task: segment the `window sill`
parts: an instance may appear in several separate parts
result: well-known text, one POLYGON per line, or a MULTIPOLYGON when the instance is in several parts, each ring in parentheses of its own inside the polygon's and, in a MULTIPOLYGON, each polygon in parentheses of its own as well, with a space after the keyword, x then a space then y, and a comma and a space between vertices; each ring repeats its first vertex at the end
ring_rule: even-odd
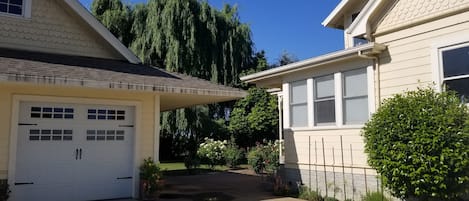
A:
POLYGON ((356 129, 362 129, 364 126, 364 124, 360 125, 352 125, 334 126, 324 126, 306 127, 299 127, 289 128, 285 128, 285 130, 292 131, 312 131, 331 130, 337 130, 356 129))
POLYGON ((30 20, 30 18, 24 16, 24 14, 22 15, 11 14, 9 13, 0 12, 0 16, 3 17, 8 17, 13 19, 24 20, 30 20))

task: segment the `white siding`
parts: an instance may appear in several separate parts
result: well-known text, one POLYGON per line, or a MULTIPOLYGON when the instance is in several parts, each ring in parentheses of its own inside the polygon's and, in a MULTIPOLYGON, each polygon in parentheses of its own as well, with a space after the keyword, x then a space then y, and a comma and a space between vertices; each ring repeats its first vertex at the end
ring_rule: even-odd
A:
POLYGON ((386 98, 398 93, 409 90, 413 90, 420 87, 432 86, 432 82, 436 82, 434 73, 432 67, 436 64, 432 55, 435 50, 435 44, 441 44, 441 41, 445 41, 458 36, 465 36, 469 42, 469 12, 466 12, 410 28, 376 37, 377 42, 388 46, 388 51, 380 56, 380 76, 381 92, 382 98, 386 98))

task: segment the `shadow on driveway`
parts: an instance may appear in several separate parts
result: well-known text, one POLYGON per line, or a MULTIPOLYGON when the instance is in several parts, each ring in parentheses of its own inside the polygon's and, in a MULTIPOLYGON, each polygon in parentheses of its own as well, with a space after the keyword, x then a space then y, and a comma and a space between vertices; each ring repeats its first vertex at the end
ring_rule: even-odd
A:
POLYGON ((255 201, 266 200, 285 201, 289 200, 293 201, 298 199, 280 197, 272 195, 272 187, 265 177, 244 174, 240 174, 239 171, 232 171, 228 172, 215 172, 206 174, 186 176, 165 176, 166 184, 165 189, 160 193, 160 201, 255 201))

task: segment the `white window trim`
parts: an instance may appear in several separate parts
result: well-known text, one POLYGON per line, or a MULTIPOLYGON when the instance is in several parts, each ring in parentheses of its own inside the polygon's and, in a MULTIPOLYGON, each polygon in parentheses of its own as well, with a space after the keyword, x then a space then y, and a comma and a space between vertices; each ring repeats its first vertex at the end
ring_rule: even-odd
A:
POLYGON ((4 16, 9 17, 23 19, 29 19, 31 18, 31 14, 32 0, 23 0, 22 13, 22 15, 17 15, 8 13, 0 12, 0 16, 4 16))
MULTIPOLYGON (((431 46, 431 57, 432 73, 433 81, 435 85, 434 89, 438 92, 443 92, 443 87, 444 77, 442 60, 441 55, 441 50, 446 50, 453 49, 458 47, 469 46, 469 36, 466 34, 457 33, 459 34, 451 34, 437 39, 431 46)), ((455 78, 457 77, 452 77, 455 78)))
MULTIPOLYGON (((305 79, 307 83, 308 126, 306 127, 292 127, 291 123, 290 104, 290 82, 300 81, 298 80, 292 80, 292 81, 283 83, 282 87, 283 95, 283 110, 284 116, 283 120, 284 128, 294 131, 328 130, 347 129, 359 129, 363 128, 364 124, 357 124, 345 125, 343 118, 343 86, 342 71, 333 73, 334 78, 334 82, 336 115, 336 121, 334 124, 324 125, 315 125, 314 110, 314 78, 305 79)), ((370 66, 365 66, 367 75, 368 109, 369 117, 370 119, 372 115, 376 110, 375 101, 375 85, 374 70, 372 65, 370 66)))

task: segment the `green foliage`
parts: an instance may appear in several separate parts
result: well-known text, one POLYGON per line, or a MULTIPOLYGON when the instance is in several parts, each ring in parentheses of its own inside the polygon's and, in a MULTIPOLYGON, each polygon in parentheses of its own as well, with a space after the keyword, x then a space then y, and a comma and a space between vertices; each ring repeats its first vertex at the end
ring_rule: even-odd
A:
POLYGON ((325 196, 324 201, 339 201, 339 200, 333 197, 326 197, 325 196))
POLYGON ((146 159, 145 158, 143 163, 140 167, 140 179, 142 180, 146 180, 146 185, 144 189, 144 190, 147 195, 151 195, 152 194, 158 190, 158 180, 160 180, 162 176, 159 166, 155 163, 151 157, 150 157, 146 159))
POLYGON ((279 165, 279 149, 280 143, 277 141, 273 142, 267 142, 264 144, 259 144, 255 147, 251 148, 247 156, 248 164, 252 167, 254 171, 258 174, 262 173, 264 171, 267 173, 271 174, 275 173, 278 169, 279 165))
POLYGON ((200 158, 196 155, 191 155, 193 156, 188 156, 184 158, 184 164, 186 168, 189 172, 191 174, 195 173, 195 170, 200 167, 200 158))
POLYGON ((224 160, 224 153, 226 149, 227 141, 219 141, 208 138, 206 138, 204 142, 200 144, 197 153, 197 155, 213 169, 215 165, 223 165, 225 161, 224 160))
POLYGON ((415 198, 419 200, 452 200, 469 190, 469 115, 467 106, 461 103, 461 99, 452 92, 437 93, 431 89, 427 88, 396 95, 386 100, 365 126, 363 132, 365 139, 365 150, 369 157, 368 162, 374 168, 383 176, 383 184, 390 189, 394 196, 402 198, 415 198))
POLYGON ((243 154, 243 150, 238 147, 234 141, 234 138, 232 138, 228 143, 223 153, 224 159, 226 163, 226 165, 230 167, 231 168, 238 167, 240 164, 244 156, 243 154))
POLYGON ((305 186, 300 186, 299 191, 299 196, 297 196, 301 199, 311 201, 324 201, 324 198, 318 192, 314 191, 313 191, 309 188, 305 186))
POLYGON ((390 200, 386 198, 382 192, 367 192, 366 195, 362 196, 362 201, 388 201, 390 200))
POLYGON ((6 180, 3 182, 4 181, 0 181, 0 201, 4 201, 8 200, 9 196, 11 192, 9 188, 9 186, 6 180))
MULTIPOLYGON (((125 6, 121 0, 94 0, 91 9, 96 18, 127 46, 142 60, 144 64, 156 66, 172 72, 182 73, 230 86, 242 86, 239 79, 240 72, 256 67, 259 63, 254 54, 250 27, 240 21, 236 7, 225 5, 221 10, 211 7, 207 1, 189 0, 150 0, 145 4, 138 4, 134 6, 125 6)), ((163 145, 171 145, 163 149, 175 155, 181 155, 183 151, 195 152, 200 139, 223 133, 224 127, 214 121, 213 117, 219 111, 212 111, 215 106, 197 106, 163 113, 161 119, 162 128, 161 132, 163 145)), ((227 104, 229 108, 233 104, 227 104)))
POLYGON ((239 144, 244 147, 249 147, 255 145, 256 142, 262 142, 264 139, 269 140, 275 140, 278 135, 278 113, 277 100, 276 96, 270 95, 266 90, 252 87, 248 91, 248 95, 244 98, 236 102, 233 111, 232 110, 228 128, 231 133, 233 133, 239 144))

